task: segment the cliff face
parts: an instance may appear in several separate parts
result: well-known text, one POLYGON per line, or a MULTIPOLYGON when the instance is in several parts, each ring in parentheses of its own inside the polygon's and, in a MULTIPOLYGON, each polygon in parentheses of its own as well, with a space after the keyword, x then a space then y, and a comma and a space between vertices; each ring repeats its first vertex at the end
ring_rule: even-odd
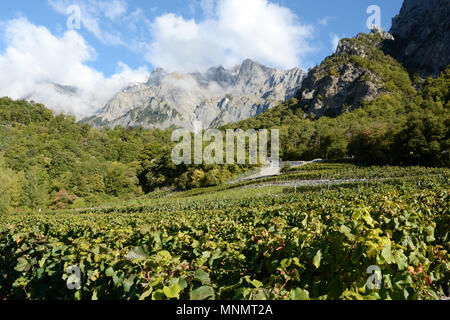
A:
POLYGON ((410 85, 409 74, 417 72, 423 76, 436 76, 447 67, 450 61, 450 0, 405 0, 399 15, 394 18, 392 28, 389 33, 379 29, 374 29, 370 34, 360 34, 354 38, 341 40, 335 53, 318 66, 311 70, 301 86, 299 97, 299 105, 307 114, 319 117, 326 115, 332 116, 359 107, 364 100, 369 102, 383 94, 389 94, 396 92, 405 95, 411 89, 410 85))
POLYGON ((313 114, 316 118, 324 115, 333 116, 359 107, 362 101, 370 101, 378 97, 382 94, 394 91, 399 88, 387 85, 390 81, 398 81, 403 78, 408 83, 408 75, 399 62, 384 53, 382 49, 384 41, 392 41, 392 35, 381 30, 374 30, 369 34, 359 34, 356 38, 342 39, 339 43, 336 53, 326 59, 323 63, 311 70, 299 91, 299 106, 309 115, 313 114))
POLYGON ((450 0, 405 0, 401 9, 400 14, 393 19, 393 23, 390 32, 395 37, 394 49, 392 54, 413 72, 418 72, 424 75, 436 75, 446 67, 450 62, 450 0))
POLYGON ((147 128, 157 128, 180 127, 192 129, 194 121, 201 121, 205 128, 212 127, 239 121, 257 115, 295 95, 306 74, 302 69, 298 68, 284 71, 267 67, 250 60, 245 60, 241 65, 229 70, 222 67, 212 68, 204 73, 183 74, 179 73, 168 73, 161 69, 154 70, 147 83, 135 84, 118 93, 97 115, 84 121, 99 126, 141 126, 147 128))

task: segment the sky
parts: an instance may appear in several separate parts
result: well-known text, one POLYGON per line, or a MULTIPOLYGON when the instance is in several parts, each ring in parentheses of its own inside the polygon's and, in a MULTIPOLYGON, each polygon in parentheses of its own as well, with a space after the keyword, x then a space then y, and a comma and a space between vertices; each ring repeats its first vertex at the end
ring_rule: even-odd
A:
POLYGON ((269 66, 284 69, 300 67, 306 70, 314 66, 333 53, 339 40, 344 37, 352 37, 361 32, 369 32, 367 20, 380 24, 385 31, 390 29, 392 19, 400 10, 403 0, 193 0, 16 0, 12 1, 0 1, 0 96, 9 96, 15 99, 31 97, 35 100, 44 103, 56 111, 68 113, 81 117, 93 114, 118 92, 131 82, 145 82, 153 68, 161 67, 168 71, 192 72, 205 70, 212 66, 232 67, 249 58, 269 66), (55 89, 50 83, 76 88, 70 96, 55 89), (380 10, 380 21, 372 20, 375 11, 368 12, 369 6, 377 6, 380 10))

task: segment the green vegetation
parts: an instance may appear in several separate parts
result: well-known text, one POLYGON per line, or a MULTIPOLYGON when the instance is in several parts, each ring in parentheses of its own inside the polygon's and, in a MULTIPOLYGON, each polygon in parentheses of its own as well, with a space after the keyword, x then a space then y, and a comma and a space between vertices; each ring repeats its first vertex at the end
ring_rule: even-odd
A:
MULTIPOLYGON (((82 211, 60 211, 49 213, 8 215, 0 217, 0 299, 438 299, 446 294, 450 278, 449 265, 449 171, 443 168, 433 176, 424 168, 422 174, 412 178, 404 177, 389 181, 373 181, 369 183, 356 183, 338 187, 306 187, 300 189, 254 185, 241 187, 216 187, 205 189, 195 195, 192 191, 167 195, 144 204, 82 211), (366 283, 368 278, 367 269, 371 265, 379 266, 383 276, 383 285, 380 290, 367 290, 366 283), (75 291, 67 290, 67 267, 80 266, 82 274, 81 290, 75 291)), ((326 164, 303 169, 306 174, 332 170, 334 165, 326 164)))
MULTIPOLYGON (((98 130, 71 117, 56 115, 39 104, 0 98, 0 299, 355 299, 439 299, 449 293, 450 155, 449 68, 435 79, 412 78, 399 63, 383 52, 379 35, 360 35, 355 39, 349 39, 356 51, 333 55, 311 71, 319 82, 340 76, 347 65, 367 70, 358 81, 376 81, 383 94, 371 101, 346 102, 338 112, 329 107, 322 118, 310 112, 296 97, 256 117, 222 128, 259 129, 280 129, 281 155, 284 160, 341 160, 295 168, 288 165, 281 176, 232 184, 224 183, 254 167, 247 165, 174 165, 171 159, 171 130, 146 130, 139 128, 121 128, 98 130), (366 287, 369 266, 379 266, 383 277, 383 287, 371 291, 366 287), (82 269, 81 289, 72 291, 67 288, 68 268, 75 265, 82 269)), ((168 116, 157 110, 144 116, 163 120, 168 116)))
MULTIPOLYGON (((370 102, 363 101, 361 107, 351 112, 346 112, 334 117, 322 117, 313 121, 304 112, 295 98, 256 117, 228 126, 231 128, 254 129, 268 128, 280 128, 281 152, 283 160, 311 160, 317 158, 330 159, 355 158, 358 162, 377 164, 389 164, 435 166, 450 166, 450 114, 449 109, 450 67, 436 79, 430 78, 423 82, 417 92, 409 90, 402 92, 403 85, 398 85, 399 91, 385 94, 370 102)), ((391 78, 397 78, 394 73, 391 78)))
POLYGON ((115 201, 119 199, 131 199, 160 188, 176 186, 182 189, 218 185, 247 169, 243 166, 174 166, 171 160, 172 145, 170 131, 121 128, 98 130, 86 124, 78 124, 74 118, 61 115, 56 116, 42 105, 23 101, 14 101, 8 98, 0 98, 0 176, 3 183, 0 187, 0 212, 35 209, 91 206, 115 201))
MULTIPOLYGON (((171 130, 149 130, 125 128, 98 130, 86 124, 77 124, 73 118, 60 115, 56 116, 42 105, 1 98, 0 106, 0 175, 5 183, 0 188, 4 189, 0 198, 2 212, 33 209, 93 206, 122 199, 131 199, 162 188, 175 187, 182 190, 219 185, 248 170, 250 166, 175 166, 170 159, 173 144, 170 140, 171 130)), ((284 160, 338 159, 351 158, 363 163, 401 165, 444 166, 450 165, 450 123, 449 100, 450 68, 435 79, 416 80, 417 93, 413 88, 405 71, 378 48, 374 48, 366 58, 344 54, 326 59, 321 68, 333 72, 349 61, 363 65, 387 83, 392 82, 397 88, 370 102, 361 101, 361 108, 329 117, 322 117, 316 120, 314 114, 307 117, 299 104, 299 100, 295 98, 254 118, 243 121, 227 127, 245 129, 281 128, 281 155, 284 160)), ((371 37, 358 37, 355 41, 364 42, 371 37)))

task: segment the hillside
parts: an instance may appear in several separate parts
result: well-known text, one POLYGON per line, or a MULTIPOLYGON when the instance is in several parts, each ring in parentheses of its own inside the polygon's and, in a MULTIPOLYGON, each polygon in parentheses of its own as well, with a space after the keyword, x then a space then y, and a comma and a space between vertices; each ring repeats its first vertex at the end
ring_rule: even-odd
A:
POLYGON ((370 102, 384 94, 410 95, 413 91, 408 74, 401 64, 393 58, 383 52, 383 43, 392 39, 389 34, 375 30, 369 34, 360 34, 354 38, 340 40, 336 52, 310 71, 299 91, 299 106, 311 117, 315 118, 325 115, 332 116, 356 109, 364 102, 370 102))
POLYGON ((450 62, 450 28, 450 0, 405 0, 399 15, 394 18, 390 32, 395 38, 395 42, 392 43, 391 54, 400 61, 412 72, 417 72, 425 76, 430 75, 436 76, 447 67, 450 62))
POLYGON ((74 118, 61 115, 57 116, 43 105, 21 101, 15 101, 8 98, 0 98, 0 180, 0 212, 45 208, 59 209, 74 205, 83 207, 125 199, 133 199, 160 188, 177 187, 182 189, 218 185, 247 170, 247 166, 216 166, 208 165, 188 166, 184 165, 176 166, 172 163, 171 152, 174 145, 171 141, 171 130, 129 129, 118 127, 112 130, 108 128, 100 130, 87 124, 77 123, 74 118))
POLYGON ((418 168, 371 168, 337 164, 322 164, 303 167, 294 179, 338 179, 346 176, 378 177, 339 185, 290 187, 279 184, 268 186, 258 182, 246 186, 216 187, 166 195, 162 197, 88 209, 48 211, 32 214, 0 215, 0 299, 75 300, 105 299, 144 300, 262 300, 386 300, 435 300, 448 298, 449 271, 449 170, 418 168), (66 283, 66 267, 80 266, 84 281, 78 290, 68 290, 66 283), (378 265, 383 276, 383 286, 379 288, 366 287, 368 266, 378 265), (398 177, 387 181, 379 177, 398 177))
MULTIPOLYGON (((134 198, 159 188, 176 186, 182 189, 218 185, 249 169, 245 166, 175 166, 170 159, 172 145, 170 141, 171 131, 120 128, 99 130, 86 124, 78 124, 72 117, 56 116, 42 105, 1 98, 0 103, 0 176, 3 182, 0 188, 0 210, 14 210, 18 208, 63 208, 74 205, 79 206, 94 205, 120 199, 134 198)), ((450 166, 450 160, 450 102, 450 69, 435 79, 430 78, 417 85, 421 88, 412 95, 406 96, 399 93, 383 94, 353 111, 344 113, 336 117, 322 117, 316 120, 309 119, 295 98, 257 117, 229 126, 236 128, 281 128, 281 155, 284 160, 333 159, 355 157, 357 161, 368 163, 437 166, 450 166)))
POLYGON ((281 128, 282 157, 286 160, 310 160, 315 158, 336 159, 350 157, 362 162, 401 164, 419 164, 433 166, 450 166, 450 126, 449 97, 450 78, 448 32, 443 31, 449 23, 448 1, 435 0, 431 1, 406 0, 399 15, 393 19, 392 34, 375 28, 370 34, 360 34, 353 38, 341 39, 336 52, 310 71, 303 82, 295 98, 256 117, 227 126, 233 128, 281 128))
POLYGON ((283 160, 311 160, 316 158, 331 159, 354 157, 359 161, 375 163, 438 165, 446 166, 450 165, 449 138, 450 116, 449 109, 450 67, 436 78, 421 79, 416 76, 412 82, 406 70, 394 59, 375 46, 367 46, 373 41, 379 45, 379 34, 370 34, 342 40, 336 54, 328 58, 319 66, 310 71, 297 97, 254 118, 239 122, 226 127, 247 129, 252 128, 280 128, 282 154, 283 160), (358 88, 372 88, 376 94, 360 96, 358 88), (347 75, 341 71, 351 70, 360 76, 351 81, 347 81, 347 75), (337 83, 343 83, 347 88, 334 95, 333 86, 337 83), (349 50, 362 50, 370 53, 364 56, 347 54, 349 50), (310 85, 315 98, 306 99, 310 85), (341 54, 343 46, 348 49, 341 54), (370 80, 363 75, 371 75, 370 80), (342 102, 349 100, 348 105, 342 102))

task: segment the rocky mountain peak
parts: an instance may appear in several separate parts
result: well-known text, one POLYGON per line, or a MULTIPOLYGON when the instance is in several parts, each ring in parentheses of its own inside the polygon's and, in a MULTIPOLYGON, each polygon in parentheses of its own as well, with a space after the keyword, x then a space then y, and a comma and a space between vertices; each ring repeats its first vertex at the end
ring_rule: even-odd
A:
POLYGON ((336 115, 363 105, 363 101, 369 102, 383 94, 389 94, 396 93, 405 95, 411 90, 410 77, 405 67, 410 71, 419 73, 425 76, 436 75, 450 63, 450 19, 450 0, 405 0, 399 15, 394 18, 392 27, 389 33, 379 28, 374 27, 369 34, 360 33, 354 38, 342 39, 339 43, 336 52, 310 71, 299 92, 299 106, 310 116, 320 117, 324 115, 336 115))
POLYGON ((239 76, 242 77, 251 77, 258 73, 269 73, 273 71, 274 70, 273 68, 269 68, 261 64, 250 59, 246 59, 242 64, 239 69, 239 76))
POLYGON ((371 31, 372 34, 376 34, 380 35, 381 39, 384 40, 388 40, 393 41, 395 40, 394 36, 390 33, 383 30, 382 28, 375 25, 374 25, 371 31))
POLYGON ((117 94, 96 116, 84 121, 98 126, 140 126, 148 128, 157 128, 180 127, 191 128, 195 120, 201 121, 205 127, 218 126, 242 120, 257 115, 274 106, 288 99, 294 97, 306 74, 302 69, 296 68, 285 71, 267 67, 247 58, 243 63, 231 69, 227 69, 222 66, 213 67, 204 72, 197 72, 186 74, 175 72, 169 73, 162 69, 155 69, 150 76, 147 83, 138 85, 131 90, 125 90, 117 94))
POLYGON ((450 0, 405 0, 399 14, 394 18, 390 32, 395 38, 395 42, 391 53, 398 59, 404 63, 411 71, 420 73, 424 75, 436 75, 446 67, 450 62, 450 0))
POLYGON ((306 113, 315 117, 320 117, 325 115, 334 116, 361 106, 362 101, 371 101, 387 91, 385 84, 392 76, 394 70, 409 80, 400 63, 383 52, 384 40, 392 41, 392 36, 388 33, 381 30, 374 30, 368 34, 361 33, 354 38, 341 39, 334 55, 324 60, 322 64, 312 69, 303 83, 299 93, 299 105, 306 113))
POLYGON ((161 84, 161 80, 169 74, 162 68, 158 68, 153 70, 148 80, 147 84, 150 85, 152 84, 159 85, 161 84))

